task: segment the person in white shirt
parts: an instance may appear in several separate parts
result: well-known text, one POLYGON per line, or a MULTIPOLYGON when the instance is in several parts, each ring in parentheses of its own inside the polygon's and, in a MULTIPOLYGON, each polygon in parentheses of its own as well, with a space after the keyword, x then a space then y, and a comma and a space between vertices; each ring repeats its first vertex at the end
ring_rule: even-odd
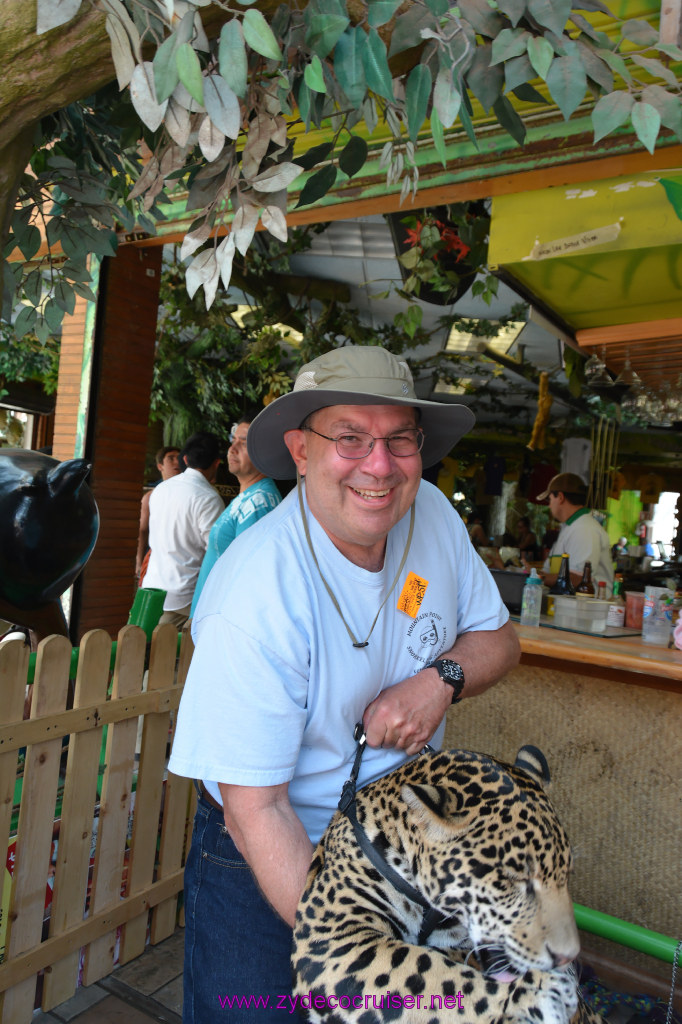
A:
POLYGON ((144 587, 165 589, 166 597, 160 623, 170 623, 181 628, 189 617, 192 599, 211 528, 224 508, 223 500, 213 486, 220 461, 220 446, 218 438, 213 433, 199 432, 189 438, 180 455, 181 465, 185 466, 184 472, 161 483, 154 490, 150 499, 150 515, 149 538, 151 552, 144 587))
MULTIPOLYGON (((293 1020, 288 1009, 276 1009, 276 996, 290 992, 291 928, 315 844, 332 816, 355 753, 354 724, 363 721, 368 744, 359 774, 360 786, 390 771, 429 742, 438 748, 450 703, 482 693, 519 660, 518 642, 493 580, 469 541, 464 524, 442 492, 422 479, 422 469, 440 461, 475 420, 466 407, 417 399, 408 365, 377 345, 340 347, 302 367, 292 391, 269 404, 249 426, 248 458, 261 473, 278 480, 298 476, 298 486, 274 509, 234 540, 209 574, 192 620, 195 649, 180 707, 169 771, 197 780, 200 793, 185 877, 184 1024, 213 1024, 218 993, 252 993, 269 1002, 267 1021, 293 1020)), ((239 1013, 229 1020, 251 1019, 239 1013)))
POLYGON ((548 499, 550 513, 553 519, 562 524, 557 539, 553 545, 543 566, 543 581, 549 587, 556 582, 557 572, 550 572, 552 556, 568 553, 571 582, 575 587, 580 583, 586 561, 590 561, 592 578, 595 583, 605 581, 610 592, 614 577, 613 562, 608 534, 592 515, 585 503, 587 495, 587 486, 577 474, 561 473, 552 478, 546 490, 537 496, 538 501, 548 499))

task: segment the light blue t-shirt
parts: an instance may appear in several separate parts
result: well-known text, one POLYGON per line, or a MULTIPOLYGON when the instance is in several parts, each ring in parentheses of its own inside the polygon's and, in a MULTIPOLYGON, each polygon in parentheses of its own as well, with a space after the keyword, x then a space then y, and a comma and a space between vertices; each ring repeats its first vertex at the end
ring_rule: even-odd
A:
POLYGON ((272 479, 264 478, 249 486, 234 498, 213 525, 209 535, 206 552, 201 567, 194 594, 190 615, 194 615, 200 594, 211 570, 218 559, 227 549, 236 537, 277 506, 282 500, 280 492, 272 479))
MULTIPOLYGON (((355 753, 353 729, 369 703, 386 688, 413 675, 450 648, 461 632, 498 629, 509 619, 495 582, 470 542, 463 523, 439 489, 422 480, 415 503, 415 527, 410 551, 396 586, 380 613, 367 647, 356 650, 326 590, 306 542, 295 490, 273 511, 232 543, 211 573, 193 619, 194 652, 180 706, 169 771, 202 780, 213 797, 220 800, 219 782, 250 786, 273 786, 288 782, 290 800, 313 842, 317 842, 335 809, 355 753), (411 614, 397 608, 409 572, 421 579, 420 606, 411 614)), ((371 573, 344 558, 308 509, 309 528, 319 567, 330 584, 354 635, 364 640, 400 565, 407 541, 409 512, 389 531, 383 570, 371 573)), ((387 773, 405 760, 404 750, 366 748, 358 780, 361 786, 387 773)), ((442 740, 444 720, 430 742, 437 748, 442 740)))

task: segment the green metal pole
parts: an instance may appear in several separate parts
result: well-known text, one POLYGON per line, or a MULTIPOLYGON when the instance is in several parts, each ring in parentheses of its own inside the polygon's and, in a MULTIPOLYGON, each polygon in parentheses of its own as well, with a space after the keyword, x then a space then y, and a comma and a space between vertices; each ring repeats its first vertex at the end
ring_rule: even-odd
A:
MULTIPOLYGON (((644 928, 609 915, 578 904, 574 904, 575 917, 578 928, 608 939, 626 947, 631 948, 672 964, 675 959, 675 954, 680 940, 644 928)), ((682 965, 682 957, 678 954, 677 962, 682 965)))

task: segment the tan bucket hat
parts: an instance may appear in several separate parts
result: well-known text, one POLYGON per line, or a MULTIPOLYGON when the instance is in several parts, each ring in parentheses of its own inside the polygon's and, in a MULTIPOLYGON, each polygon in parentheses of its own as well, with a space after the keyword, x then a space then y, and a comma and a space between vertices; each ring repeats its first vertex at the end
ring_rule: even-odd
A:
POLYGON ((412 375, 406 362, 379 346, 345 346, 324 354, 302 367, 296 378, 293 390, 270 403, 251 423, 247 436, 248 456, 259 471, 276 479, 295 478, 296 470, 283 439, 285 431, 299 428, 308 415, 322 408, 335 405, 399 405, 413 407, 420 411, 419 424, 426 437, 421 454, 424 467, 432 466, 446 456, 454 445, 475 423, 474 415, 467 406, 422 400, 416 397, 412 375))

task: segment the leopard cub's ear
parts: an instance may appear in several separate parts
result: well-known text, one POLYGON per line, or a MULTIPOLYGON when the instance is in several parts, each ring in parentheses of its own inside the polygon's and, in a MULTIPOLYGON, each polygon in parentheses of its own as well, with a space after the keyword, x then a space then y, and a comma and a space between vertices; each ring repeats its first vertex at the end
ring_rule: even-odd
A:
POLYGON ((413 812, 418 824, 432 841, 450 841, 465 833, 475 822, 477 816, 475 808, 462 809, 463 802, 461 793, 450 788, 439 786, 415 784, 411 783, 403 786, 401 792, 402 798, 413 812))
POLYGON ((515 766, 539 783, 543 788, 547 787, 551 780, 549 768, 547 761, 543 753, 536 746, 530 745, 526 745, 520 748, 515 761, 515 766))

